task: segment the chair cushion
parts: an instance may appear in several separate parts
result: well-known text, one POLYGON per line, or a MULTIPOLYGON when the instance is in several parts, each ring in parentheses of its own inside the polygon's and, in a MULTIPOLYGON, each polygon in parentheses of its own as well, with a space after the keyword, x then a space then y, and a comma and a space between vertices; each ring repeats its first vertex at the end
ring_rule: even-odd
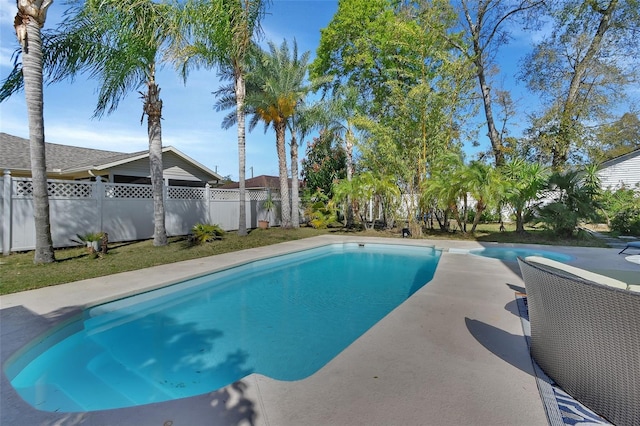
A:
POLYGON ((562 263, 554 260, 539 256, 530 256, 525 258, 526 261, 551 267, 560 271, 565 272, 589 281, 604 285, 626 290, 629 290, 627 283, 617 280, 613 278, 598 274, 562 263))

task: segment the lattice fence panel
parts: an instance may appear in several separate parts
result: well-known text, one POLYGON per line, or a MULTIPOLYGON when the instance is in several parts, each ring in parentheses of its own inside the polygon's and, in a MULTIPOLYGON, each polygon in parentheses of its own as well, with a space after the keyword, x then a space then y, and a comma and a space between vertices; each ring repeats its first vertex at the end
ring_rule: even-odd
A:
POLYGON ((148 185, 140 185, 118 184, 104 184, 105 192, 105 198, 113 198, 136 199, 149 199, 153 198, 152 186, 148 185))
POLYGON ((200 200, 205 199, 206 193, 206 188, 188 187, 168 187, 168 197, 171 199, 196 199, 200 200))
POLYGON ((239 192, 235 190, 230 190, 210 189, 211 200, 220 201, 239 201, 239 192))
MULTIPOLYGON (((254 201, 263 201, 267 199, 269 194, 268 191, 264 190, 259 190, 255 191, 246 191, 248 192, 249 200, 254 201)), ((275 191, 271 193, 272 200, 276 201, 280 199, 279 194, 279 193, 275 191)))
POLYGON ((33 185, 31 181, 14 180, 13 185, 13 195, 19 197, 33 197, 33 185))
MULTIPOLYGON (((49 197, 68 198, 91 198, 94 184, 90 182, 76 182, 54 181, 48 181, 47 185, 48 195, 49 197)), ((14 180, 13 185, 13 196, 20 197, 29 198, 33 196, 33 184, 31 180, 14 180)))

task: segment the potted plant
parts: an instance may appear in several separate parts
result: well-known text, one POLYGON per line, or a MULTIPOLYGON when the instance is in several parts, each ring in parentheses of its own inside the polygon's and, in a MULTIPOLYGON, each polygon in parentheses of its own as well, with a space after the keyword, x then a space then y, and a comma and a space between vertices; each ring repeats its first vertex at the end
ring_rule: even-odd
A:
POLYGON ((82 235, 78 234, 76 235, 77 239, 72 239, 72 241, 77 243, 86 245, 87 251, 91 254, 96 254, 99 250, 99 244, 104 236, 104 232, 98 232, 96 233, 90 232, 82 235))
POLYGON ((269 193, 266 200, 263 202, 262 207, 264 209, 265 213, 264 219, 258 221, 259 228, 263 229, 267 229, 269 226, 269 221, 271 214, 271 212, 275 206, 275 204, 272 198, 270 193, 269 193))

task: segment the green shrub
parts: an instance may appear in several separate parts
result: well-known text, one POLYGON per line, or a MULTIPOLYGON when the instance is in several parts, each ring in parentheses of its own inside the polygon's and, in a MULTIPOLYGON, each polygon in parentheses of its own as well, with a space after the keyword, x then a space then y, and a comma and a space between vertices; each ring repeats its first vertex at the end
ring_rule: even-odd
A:
POLYGON ((640 207, 631 207, 626 209, 617 212, 617 213, 611 220, 610 227, 612 231, 621 233, 619 234, 640 236, 640 207))
MULTIPOLYGON (((499 210, 486 209, 482 211, 480 218, 480 223, 496 223, 500 222, 501 216, 499 210)), ((467 209, 467 222, 473 222, 475 218, 475 214, 476 214, 474 209, 467 209)))
POLYGON ((581 221, 592 221, 597 218, 597 213, 600 209, 600 199, 599 180, 592 173, 594 168, 588 167, 582 170, 574 170, 564 173, 555 173, 551 175, 547 183, 547 188, 552 201, 537 208, 537 219, 546 227, 554 231, 560 237, 571 237, 581 221))
POLYGON ((325 204, 323 201, 318 201, 309 206, 307 213, 309 216, 311 226, 316 229, 325 229, 334 224, 337 220, 336 211, 337 210, 330 201, 325 204))
POLYGON ((197 223, 191 230, 190 241, 196 245, 200 245, 204 243, 209 242, 223 238, 225 232, 219 225, 215 224, 207 224, 197 223))
POLYGON ((548 229, 552 230, 558 235, 562 237, 568 238, 572 236, 581 217, 582 216, 562 202, 554 202, 546 205, 540 209, 538 220, 548 229))
POLYGON ((622 229, 626 229, 633 220, 633 211, 640 209, 640 191, 637 192, 632 189, 627 189, 623 188, 615 191, 607 190, 602 193, 601 198, 602 211, 605 217, 604 218, 612 230, 623 232, 622 229), (620 213, 620 218, 616 218, 620 213))

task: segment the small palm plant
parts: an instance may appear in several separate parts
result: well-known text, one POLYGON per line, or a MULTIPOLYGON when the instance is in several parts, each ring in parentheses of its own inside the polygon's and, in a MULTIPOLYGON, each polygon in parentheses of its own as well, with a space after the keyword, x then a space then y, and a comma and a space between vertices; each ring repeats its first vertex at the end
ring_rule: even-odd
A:
POLYGON ((216 240, 222 239, 225 232, 219 225, 215 224, 206 224, 198 223, 191 228, 190 242, 196 245, 199 245, 216 240))
POLYGON ((266 199, 263 203, 262 206, 266 213, 265 214, 265 220, 269 221, 269 220, 271 216, 271 211, 275 208, 275 204, 270 193, 267 197, 266 199))
POLYGON ((87 249, 90 254, 96 254, 98 250, 100 243, 104 236, 104 232, 90 232, 83 234, 76 234, 76 238, 71 240, 74 242, 79 244, 86 245, 87 249))
POLYGON ((317 201, 309 208, 310 223, 313 228, 318 229, 325 229, 336 223, 337 219, 337 209, 332 201, 328 201, 326 204, 322 201, 317 201))

